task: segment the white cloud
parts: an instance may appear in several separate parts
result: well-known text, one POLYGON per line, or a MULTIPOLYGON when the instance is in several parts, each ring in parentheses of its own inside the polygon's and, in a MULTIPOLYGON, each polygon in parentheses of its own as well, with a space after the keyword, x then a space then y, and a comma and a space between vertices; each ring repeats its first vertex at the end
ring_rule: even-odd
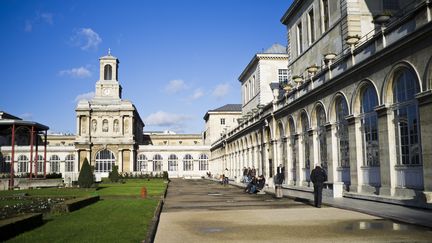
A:
POLYGON ((35 25, 37 25, 42 23, 46 23, 50 25, 54 25, 53 16, 55 16, 51 13, 46 12, 44 13, 38 13, 40 12, 36 13, 36 16, 29 20, 26 20, 25 23, 24 31, 27 32, 32 32, 34 24, 35 25))
POLYGON ((169 113, 162 111, 158 111, 155 113, 153 113, 148 116, 144 119, 144 123, 147 125, 152 126, 173 127, 177 127, 185 121, 190 119, 190 117, 186 115, 175 114, 173 113, 169 113))
POLYGON ((195 100, 201 98, 203 95, 204 97, 204 91, 203 93, 202 89, 198 88, 199 89, 196 89, 190 98, 191 100, 195 100))
POLYGON ((69 76, 77 78, 82 78, 91 77, 91 73, 87 68, 83 67, 77 67, 79 68, 74 68, 66 70, 61 70, 59 73, 59 75, 64 76, 69 76))
POLYGON ((184 81, 182 80, 176 79, 178 80, 172 80, 165 86, 165 90, 166 92, 171 94, 178 93, 182 91, 187 89, 188 87, 184 81))
POLYGON ((53 14, 51 13, 41 13, 40 15, 40 19, 43 19, 41 20, 51 25, 53 25, 53 14))
POLYGON ((230 89, 230 85, 227 83, 223 84, 220 84, 213 90, 212 95, 217 98, 222 98, 226 96, 229 93, 230 89))
POLYGON ((76 30, 74 34, 71 38, 71 44, 75 46, 79 46, 82 50, 95 50, 99 47, 98 46, 102 41, 98 33, 97 33, 90 28, 83 28, 76 30))
POLYGON ((21 114, 17 117, 19 117, 24 120, 32 120, 33 118, 33 114, 28 112, 21 114))
POLYGON ((87 92, 89 93, 85 93, 77 95, 75 99, 74 98, 74 102, 77 102, 81 100, 87 100, 87 101, 92 99, 95 95, 95 93, 93 92, 87 92))

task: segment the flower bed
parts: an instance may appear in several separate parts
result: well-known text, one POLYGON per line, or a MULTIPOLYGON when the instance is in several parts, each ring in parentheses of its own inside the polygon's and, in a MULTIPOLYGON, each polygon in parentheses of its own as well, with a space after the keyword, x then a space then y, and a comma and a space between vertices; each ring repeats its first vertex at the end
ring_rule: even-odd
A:
POLYGON ((0 220, 16 216, 17 215, 28 213, 45 213, 49 212, 54 205, 63 202, 70 198, 62 197, 32 197, 24 195, 14 196, 6 196, 0 197, 0 220))

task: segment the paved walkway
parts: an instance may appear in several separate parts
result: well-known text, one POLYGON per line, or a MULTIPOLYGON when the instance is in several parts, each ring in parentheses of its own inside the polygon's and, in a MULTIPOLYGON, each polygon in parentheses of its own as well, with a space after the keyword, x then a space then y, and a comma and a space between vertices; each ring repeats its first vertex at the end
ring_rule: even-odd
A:
MULTIPOLYGON (((241 188, 229 185, 225 187, 215 182, 207 180, 190 180, 174 179, 169 185, 168 191, 155 239, 156 243, 163 242, 274 242, 362 242, 366 241, 381 242, 429 242, 432 237, 432 230, 425 228, 399 223, 362 213, 326 206, 320 209, 313 207, 306 200, 295 200, 288 198, 276 199, 271 195, 252 195, 244 193, 241 188)), ((350 201, 336 202, 330 202, 326 203, 338 203, 340 207, 355 207, 350 201)), ((396 208, 389 210, 384 207, 385 211, 393 212, 396 208)), ((383 210, 380 205, 375 210, 383 210)), ((371 210, 376 206, 371 206, 371 210)))
MULTIPOLYGON (((392 204, 373 201, 349 198, 332 198, 326 197, 328 198, 323 198, 323 204, 330 206, 354 211, 364 213, 383 218, 420 226, 432 228, 432 210, 423 209, 392 204)), ((311 206, 313 201, 313 193, 305 193, 302 198, 309 201, 310 201, 311 206)), ((245 185, 242 183, 233 183, 242 188, 245 185)))

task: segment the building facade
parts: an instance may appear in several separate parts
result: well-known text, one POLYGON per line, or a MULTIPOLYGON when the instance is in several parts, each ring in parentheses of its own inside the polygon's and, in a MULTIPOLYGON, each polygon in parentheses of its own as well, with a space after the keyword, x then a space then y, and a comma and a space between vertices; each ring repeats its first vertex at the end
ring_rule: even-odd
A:
POLYGON ((271 187, 276 168, 280 164, 285 165, 285 181, 283 186, 285 195, 294 195, 299 191, 311 192, 310 170, 319 163, 328 171, 328 190, 336 197, 345 196, 404 204, 425 205, 432 202, 431 194, 432 188, 431 132, 432 84, 432 22, 430 1, 340 1, 317 0, 302 1, 296 0, 280 20, 287 27, 288 37, 288 80, 273 90, 277 98, 252 114, 220 139, 219 143, 212 145, 211 152, 229 171, 231 177, 240 178, 242 166, 254 165, 267 178, 271 187))
MULTIPOLYGON (((8 177, 11 169, 11 158, 14 157, 13 174, 24 177, 30 173, 39 174, 61 173, 66 184, 78 179, 79 171, 84 159, 88 160, 94 171, 97 181, 104 177, 108 177, 114 166, 118 166, 118 172, 129 175, 142 174, 158 175, 167 170, 170 177, 199 178, 206 175, 211 168, 209 164, 209 146, 205 145, 201 134, 149 133, 144 133, 144 123, 132 102, 122 99, 122 88, 118 80, 119 60, 110 54, 99 58, 100 66, 100 74, 95 86, 95 97, 90 100, 80 100, 76 108, 76 135, 60 135, 52 134, 45 137, 37 135, 36 140, 46 141, 46 150, 42 142, 31 144, 30 139, 30 131, 26 129, 18 129, 16 137, 11 137, 9 129, 0 129, 0 169, 3 178, 8 177), (12 138, 14 138, 15 144, 14 148, 15 156, 11 156, 12 150, 12 138), (35 154, 36 150, 41 152, 35 154)), ((33 124, 16 117, 1 112, 0 125, 16 121, 25 124, 33 124)))

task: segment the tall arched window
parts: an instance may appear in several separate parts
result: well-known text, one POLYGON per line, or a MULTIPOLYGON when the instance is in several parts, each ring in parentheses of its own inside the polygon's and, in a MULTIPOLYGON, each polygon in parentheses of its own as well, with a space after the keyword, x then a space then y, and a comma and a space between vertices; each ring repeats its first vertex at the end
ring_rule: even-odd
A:
POLYGON ((108 64, 104 66, 104 80, 112 80, 112 66, 108 64))
POLYGON ((415 95, 418 91, 417 81, 414 75, 409 71, 405 69, 400 69, 395 74, 395 78, 393 86, 394 100, 394 111, 396 128, 398 152, 398 164, 403 165, 419 165, 422 163, 421 159, 419 119, 418 110, 418 104, 415 95))
POLYGON ((114 154, 110 151, 106 149, 99 151, 96 155, 96 161, 95 172, 111 172, 115 164, 115 158, 114 154))
MULTIPOLYGON (((279 141, 280 139, 279 149, 281 157, 280 161, 283 166, 286 167, 287 167, 287 145, 286 147, 287 141, 285 137, 285 131, 283 126, 282 123, 279 123, 278 127, 279 131, 279 141)), ((285 177, 287 176, 285 175, 284 175, 285 177)))
POLYGON ((74 154, 68 154, 65 159, 65 172, 73 172, 74 170, 74 164, 75 158, 74 154))
POLYGON ((326 121, 326 115, 324 110, 322 106, 318 106, 316 111, 317 121, 318 138, 319 142, 319 148, 320 162, 322 166, 326 171, 327 169, 327 145, 326 147, 327 141, 326 142, 327 136, 326 129, 325 125, 326 121))
POLYGON ((7 155, 2 158, 1 168, 0 172, 5 173, 9 173, 10 171, 11 160, 11 156, 9 155, 7 155))
POLYGON ((205 171, 209 170, 208 157, 206 154, 201 154, 199 157, 199 170, 201 171, 205 171))
POLYGON ((148 163, 147 158, 145 154, 139 154, 138 156, 136 168, 136 171, 140 171, 143 172, 148 170, 148 163))
POLYGON ((163 159, 161 155, 160 154, 156 154, 155 156, 154 154, 153 161, 153 171, 160 172, 158 171, 162 171, 162 167, 163 159))
MULTIPOLYGON (((304 111, 301 115, 302 133, 303 142, 304 162, 304 168, 309 169, 310 167, 310 146, 311 146, 309 134, 309 123, 307 115, 304 111)), ((307 173, 306 173, 307 175, 309 174, 307 173)))
POLYGON ((59 156, 55 155, 52 155, 50 158, 50 162, 49 160, 50 166, 50 172, 53 173, 59 173, 60 171, 60 160, 59 156))
POLYGON ((349 145, 348 126, 348 122, 345 118, 348 114, 348 109, 347 104, 345 100, 341 95, 336 100, 335 104, 336 116, 337 135, 339 148, 339 154, 338 158, 339 162, 339 167, 347 168, 350 166, 349 161, 349 145))
POLYGON ((378 129, 377 114, 374 109, 378 103, 378 99, 375 90, 371 84, 363 90, 361 102, 362 120, 363 145, 364 157, 364 166, 369 166, 373 167, 375 166, 379 166, 379 152, 378 133, 378 129))
POLYGON ((193 171, 193 157, 189 154, 188 154, 184 156, 183 161, 183 170, 186 171, 193 171))
POLYGON ((37 160, 37 165, 36 163, 37 168, 36 169, 38 173, 40 173, 44 171, 44 159, 42 155, 38 155, 37 160))
POLYGON ((24 155, 20 155, 18 158, 18 172, 28 172, 28 161, 29 163, 28 157, 24 155))
POLYGON ((175 154, 171 154, 168 159, 168 171, 177 171, 178 169, 178 159, 176 155, 175 154))

